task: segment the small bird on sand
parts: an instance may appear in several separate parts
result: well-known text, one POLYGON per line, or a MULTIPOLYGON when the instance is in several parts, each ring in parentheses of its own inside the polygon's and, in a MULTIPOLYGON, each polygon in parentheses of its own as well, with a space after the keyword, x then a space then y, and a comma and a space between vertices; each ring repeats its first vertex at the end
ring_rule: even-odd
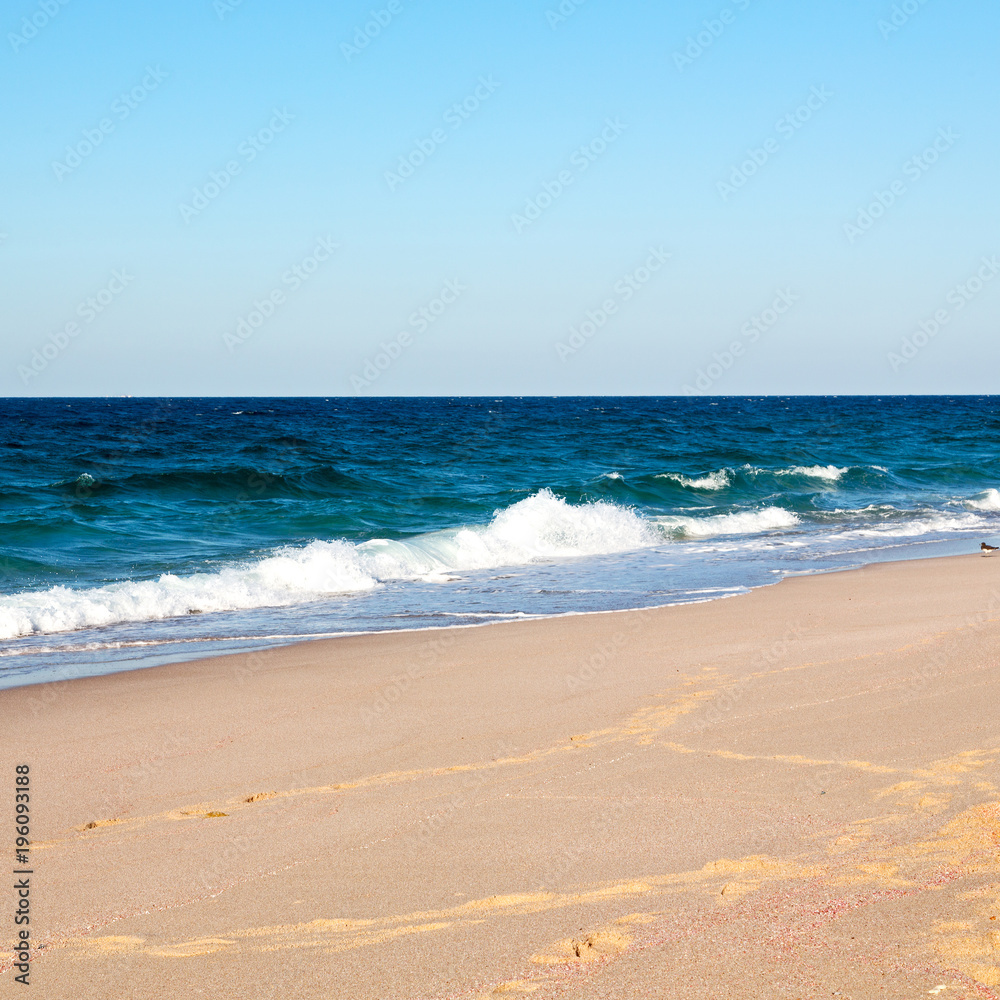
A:
POLYGON ((984 542, 981 545, 981 549, 984 555, 989 555, 993 551, 997 551, 999 547, 990 545, 984 542))

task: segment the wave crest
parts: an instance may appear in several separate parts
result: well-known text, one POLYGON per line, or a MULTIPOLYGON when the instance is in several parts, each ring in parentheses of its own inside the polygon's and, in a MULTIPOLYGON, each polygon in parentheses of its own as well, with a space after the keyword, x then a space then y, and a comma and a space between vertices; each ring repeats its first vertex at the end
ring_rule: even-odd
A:
POLYGON ((722 469, 699 477, 689 477, 682 474, 668 473, 656 476, 656 478, 664 478, 672 480, 690 489, 705 490, 716 490, 723 489, 731 484, 730 472, 726 469, 722 469))
POLYGON ((775 475, 792 475, 835 482, 842 478, 850 470, 846 467, 837 467, 831 464, 824 466, 798 466, 787 469, 777 470, 775 475))
POLYGON ((767 507, 756 511, 747 511, 699 517, 683 516, 670 516, 657 518, 657 523, 676 537, 687 538, 706 538, 720 535, 755 534, 794 527, 800 523, 800 518, 794 513, 778 507, 767 507))
POLYGON ((699 476, 689 476, 677 473, 668 473, 657 475, 657 479, 669 479, 689 489, 704 490, 719 490, 731 486, 742 477, 751 480, 755 480, 761 477, 796 477, 821 480, 829 482, 837 482, 850 471, 849 467, 839 467, 832 464, 826 465, 800 466, 772 469, 745 464, 737 469, 725 468, 699 476))
POLYGON ((0 598, 0 639, 138 621, 159 620, 188 614, 287 606, 333 595, 363 592, 394 580, 440 581, 457 571, 526 564, 545 560, 617 553, 660 544, 665 540, 655 527, 630 509, 603 501, 573 505, 545 490, 497 512, 488 525, 444 530, 401 540, 375 539, 361 543, 316 540, 300 548, 286 547, 258 561, 185 577, 165 573, 159 579, 118 583, 78 591, 60 585, 43 592, 26 592, 0 598))
POLYGON ((965 506, 973 510, 990 511, 1000 511, 1000 491, 994 488, 990 488, 976 496, 965 501, 965 506))

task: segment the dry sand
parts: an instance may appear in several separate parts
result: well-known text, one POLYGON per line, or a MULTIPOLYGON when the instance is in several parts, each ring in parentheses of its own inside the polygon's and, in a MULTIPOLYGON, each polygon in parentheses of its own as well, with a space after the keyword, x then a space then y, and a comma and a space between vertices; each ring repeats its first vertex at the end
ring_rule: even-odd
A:
MULTIPOLYGON (((2 765, 11 838, 14 764, 31 765, 33 831, 32 938, 38 946, 28 990, 14 982, 10 956, 0 959, 0 996, 47 998, 428 998, 506 996, 606 998, 996 997, 1000 983, 1000 560, 973 556, 891 564, 786 582, 738 598, 674 608, 321 641, 273 651, 0 692, 2 765)), ((9 888, 0 908, 10 941, 14 895, 9 888)))

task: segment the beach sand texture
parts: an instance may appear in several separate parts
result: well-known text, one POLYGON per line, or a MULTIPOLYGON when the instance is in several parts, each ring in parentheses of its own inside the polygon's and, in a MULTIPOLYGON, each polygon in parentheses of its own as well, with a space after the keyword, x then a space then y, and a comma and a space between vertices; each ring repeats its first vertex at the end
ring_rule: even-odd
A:
POLYGON ((505 996, 605 998, 979 998, 1000 996, 1000 560, 973 556, 887 564, 784 582, 737 598, 649 611, 584 615, 471 628, 346 637, 272 651, 0 692, 2 775, 27 762, 32 775, 32 939, 37 946, 29 991, 14 982, 9 953, 0 959, 0 995, 60 998, 472 998, 505 996))

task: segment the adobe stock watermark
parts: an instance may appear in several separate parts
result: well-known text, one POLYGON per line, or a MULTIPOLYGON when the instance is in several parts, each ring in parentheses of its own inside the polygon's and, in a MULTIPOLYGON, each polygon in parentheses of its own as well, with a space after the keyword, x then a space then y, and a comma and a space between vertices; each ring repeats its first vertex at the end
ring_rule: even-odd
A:
POLYGON ((389 0, 384 9, 369 10, 369 19, 361 26, 357 26, 352 40, 353 44, 341 43, 340 48, 348 63, 370 45, 372 41, 380 35, 404 9, 402 0, 389 0))
POLYGON ((605 126, 601 133, 589 142, 582 145, 575 150, 569 159, 571 169, 563 169, 551 180, 544 183, 540 192, 536 195, 527 199, 521 212, 512 214, 511 219, 516 233, 520 234, 541 217, 543 213, 555 203, 575 181, 577 177, 583 174, 619 138, 628 127, 617 118, 605 120, 605 126))
POLYGON ((147 66, 145 75, 140 83, 122 93, 111 102, 110 111, 111 117, 105 117, 100 120, 95 128, 83 130, 83 138, 73 145, 66 145, 65 161, 53 160, 52 167, 56 177, 60 181, 83 163, 103 142, 105 138, 115 130, 116 122, 125 121, 169 75, 158 64, 155 68, 147 66))
POLYGON ((122 268, 113 271, 107 284, 94 295, 88 297, 78 304, 76 312, 83 322, 70 321, 60 330, 56 331, 42 347, 34 351, 29 364, 18 366, 17 373, 25 387, 35 378, 48 368, 50 364, 71 346, 72 342, 108 308, 134 279, 134 276, 122 268))
POLYGON ((438 635, 430 636, 419 644, 416 655, 418 662, 411 662, 404 671, 391 676, 388 682, 380 688, 370 706, 361 706, 360 711, 369 732, 377 726, 388 722, 388 717, 410 693, 415 684, 428 676, 429 671, 454 645, 456 641, 454 630, 442 629, 438 635))
POLYGON ((562 0, 557 7, 546 11, 546 19, 550 27, 555 30, 569 19, 572 15, 576 13, 587 0, 562 0))
MULTIPOLYGON (((858 210, 854 223, 845 223, 843 228, 848 240, 852 245, 872 227, 909 189, 903 179, 895 178, 885 190, 876 190, 874 200, 865 207, 858 210)), ((960 136, 949 127, 939 129, 936 138, 921 152, 908 159, 904 164, 902 170, 903 175, 913 182, 917 182, 937 163, 941 156, 951 148, 960 136)))
POLYGON ((72 502, 89 499, 101 486, 103 481, 110 480, 121 468, 122 464, 129 461, 156 436, 160 430, 173 425, 174 417, 170 400, 158 399, 152 413, 137 423, 130 424, 127 434, 117 436, 116 440, 106 439, 101 457, 88 462, 88 478, 79 477, 75 482, 72 502))
MULTIPOLYGON (((781 140, 769 136, 759 147, 752 147, 747 150, 747 159, 732 167, 727 181, 719 181, 716 185, 719 194, 725 202, 766 164, 781 148, 781 140)), ((781 136, 792 137, 811 120, 814 114, 824 107, 834 94, 824 85, 812 87, 808 98, 793 111, 785 115, 775 123, 774 130, 781 136)))
POLYGON ((944 307, 937 309, 930 318, 922 321, 918 324, 918 330, 911 335, 903 337, 898 352, 888 352, 887 359, 893 371, 898 372, 900 368, 910 363, 917 355, 952 319, 954 314, 964 309, 974 298, 978 296, 1000 271, 1000 262, 995 255, 983 258, 979 267, 965 282, 955 286, 945 297, 951 309, 944 307))
MULTIPOLYGON (((244 504, 274 496, 268 492, 282 480, 282 472, 259 471, 241 471, 238 474, 242 484, 240 491, 224 504, 217 508, 220 517, 241 517, 244 504)), ((269 460, 276 468, 281 469, 301 455, 306 443, 295 439, 289 441, 281 441, 273 450, 269 448, 269 460)))
POLYGON ((621 305, 631 300, 638 290, 645 286, 670 258, 670 254, 662 247, 649 247, 649 255, 643 264, 617 281, 613 287, 614 295, 603 300, 598 308, 587 311, 586 318, 577 325, 570 328, 570 334, 566 341, 559 341, 554 345, 560 360, 565 361, 579 350, 605 326, 613 316, 617 314, 621 305))
POLYGON ((617 632, 612 637, 589 654, 583 665, 573 674, 567 674, 565 679, 568 690, 574 694, 578 691, 589 687, 598 676, 608 667, 609 663, 616 663, 627 637, 623 632, 617 632))
MULTIPOLYGON (((439 126, 431 131, 429 135, 416 141, 410 152, 400 158, 394 171, 384 171, 384 177, 391 193, 394 192, 422 166, 448 138, 448 130, 439 126)), ((479 78, 476 88, 461 101, 453 103, 442 115, 444 123, 453 132, 459 130, 493 94, 501 86, 491 76, 479 78)))
MULTIPOLYGON (((955 653, 939 647, 931 649, 916 661, 916 674, 910 678, 908 686, 914 692, 923 693, 932 681, 952 673, 955 659, 955 653)), ((986 604, 981 611, 968 615, 956 627, 952 625, 953 633, 965 632, 978 633, 988 625, 995 623, 1000 609, 1000 592, 995 587, 990 593, 986 604)))
POLYGON ((269 123, 247 138, 237 147, 237 156, 242 158, 242 162, 237 158, 230 159, 220 171, 212 172, 204 185, 194 188, 191 204, 183 203, 179 206, 181 217, 187 225, 202 212, 227 189, 232 179, 242 173, 244 165, 252 163, 287 127, 296 117, 285 109, 279 110, 275 107, 269 123))
MULTIPOLYGON (((698 714, 693 720, 692 728, 698 733, 709 726, 720 723, 727 713, 735 709, 755 681, 760 679, 749 673, 717 692, 709 703, 700 705, 698 709, 698 714)), ((774 668, 787 657, 793 645, 800 643, 806 633, 804 624, 796 622, 785 631, 781 638, 774 641, 768 647, 758 650, 750 664, 751 670, 760 671, 774 668)))
POLYGON ((626 829, 634 829, 634 810, 648 799, 648 791, 645 796, 629 784, 615 783, 609 801, 603 801, 598 812, 589 814, 587 825, 584 829, 574 824, 574 835, 571 840, 561 841, 557 852, 546 855, 538 883, 541 887, 552 890, 570 876, 575 876, 572 881, 578 881, 581 868, 590 860, 599 857, 605 852, 608 841, 626 829))
MULTIPOLYGON (((434 838, 465 809, 474 804, 475 793, 495 794, 497 771, 488 766, 466 770, 452 776, 449 783, 453 788, 456 783, 459 787, 445 796, 436 797, 437 803, 433 812, 429 812, 416 824, 416 839, 421 846, 428 847, 434 838)), ((518 748, 504 741, 493 745, 491 756, 493 761, 509 759, 518 754, 518 748)))
POLYGON ((214 0, 213 6, 220 21, 225 19, 227 15, 233 13, 243 2, 243 0, 214 0))
POLYGON ((731 6, 720 11, 716 18, 702 21, 703 28, 694 35, 689 35, 684 48, 673 53, 674 62, 679 72, 691 65, 735 22, 737 13, 742 13, 748 9, 753 0, 734 0, 735 12, 731 6))
POLYGON ((712 361, 698 370, 692 383, 685 384, 682 388, 683 394, 688 396, 705 394, 747 351, 748 347, 757 343, 762 335, 771 330, 799 298, 790 289, 778 290, 770 306, 743 324, 740 329, 740 335, 746 341, 736 340, 731 342, 726 350, 713 352, 712 361))
POLYGON ((15 53, 31 42, 71 0, 40 0, 37 6, 37 10, 29 17, 22 17, 19 32, 8 32, 8 39, 15 53))
POLYGON ((888 40, 891 36, 899 31, 909 22, 912 17, 924 7, 928 0, 902 0, 902 3, 894 3, 888 19, 879 19, 877 26, 884 40, 888 40))
MULTIPOLYGON (((245 317, 240 317, 233 332, 228 331, 222 335, 223 342, 231 355, 242 344, 247 342, 253 334, 275 315, 276 311, 288 301, 287 293, 279 287, 274 289, 262 299, 254 301, 253 307, 245 317)), ((291 292, 298 291, 325 262, 329 259, 339 247, 329 236, 318 240, 312 252, 283 273, 281 277, 281 284, 291 292)))
MULTIPOLYGON (((388 342, 382 341, 379 345, 380 350, 371 358, 367 358, 361 372, 351 375, 351 386, 356 392, 369 387, 414 343, 414 333, 408 329, 400 332, 388 342)), ((451 279, 446 282, 437 296, 411 314, 408 319, 409 325, 416 334, 424 334, 460 297, 468 289, 457 280, 451 279)))

